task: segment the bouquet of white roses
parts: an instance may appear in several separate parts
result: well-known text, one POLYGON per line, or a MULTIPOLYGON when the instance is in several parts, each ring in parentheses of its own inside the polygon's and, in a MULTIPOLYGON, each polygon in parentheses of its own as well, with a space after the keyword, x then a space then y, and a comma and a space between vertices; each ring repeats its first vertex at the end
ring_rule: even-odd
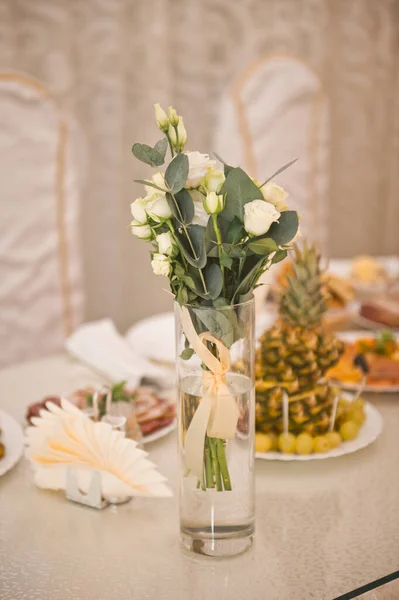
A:
POLYGON ((131 228, 133 235, 153 243, 152 266, 155 274, 167 276, 178 304, 208 305, 217 300, 229 304, 241 302, 251 295, 262 273, 274 263, 281 261, 287 254, 287 247, 298 231, 298 217, 296 212, 288 210, 285 191, 270 179, 291 165, 293 161, 283 167, 263 183, 254 180, 240 168, 223 164, 223 171, 216 168, 216 161, 199 152, 184 152, 187 136, 182 117, 170 106, 167 115, 159 105, 155 105, 156 121, 165 137, 152 147, 144 144, 134 144, 132 150, 135 157, 145 163, 158 168, 164 165, 169 144, 171 158, 164 172, 158 171, 149 181, 137 180, 145 186, 146 196, 131 203, 132 219, 131 228))
MULTIPOLYGON (((246 335, 238 307, 251 297, 260 277, 271 265, 285 259, 290 244, 298 232, 298 217, 296 212, 288 210, 285 191, 270 179, 291 165, 293 161, 280 169, 263 183, 253 179, 239 167, 232 167, 215 155, 223 165, 223 170, 216 168, 216 161, 198 152, 184 152, 187 136, 183 120, 171 106, 167 113, 157 104, 155 108, 156 121, 164 136, 154 147, 143 144, 134 144, 132 150, 135 157, 147 164, 159 169, 165 164, 168 146, 172 155, 165 169, 156 172, 150 180, 137 180, 145 186, 146 196, 135 200, 131 205, 133 220, 131 224, 132 234, 152 243, 152 267, 155 274, 168 276, 171 289, 180 307, 186 343, 180 357, 187 361, 196 352, 207 375, 204 379, 205 394, 212 388, 212 399, 219 397, 222 389, 228 395, 224 370, 230 362, 229 347, 246 335), (201 307, 214 307, 211 313, 201 314, 201 307), (223 312, 223 307, 232 306, 232 311, 223 312), (216 369, 213 380, 208 374, 216 369)), ((230 402, 230 411, 213 409, 212 426, 193 417, 187 430, 185 452, 187 469, 195 473, 203 488, 231 489, 224 449, 225 439, 233 438, 238 417, 235 402, 230 402), (210 459, 204 470, 201 453, 210 459), (227 430, 222 420, 229 423, 227 430)))

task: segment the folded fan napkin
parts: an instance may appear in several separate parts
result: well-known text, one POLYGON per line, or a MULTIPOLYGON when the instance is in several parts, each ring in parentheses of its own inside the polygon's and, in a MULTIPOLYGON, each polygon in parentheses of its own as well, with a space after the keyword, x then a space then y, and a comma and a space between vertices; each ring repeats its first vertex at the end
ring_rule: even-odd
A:
POLYGON ((166 368, 153 364, 143 357, 135 353, 126 341, 118 332, 110 318, 94 322, 87 323, 79 327, 66 341, 66 348, 69 354, 106 376, 110 383, 115 383, 124 380, 132 387, 138 386, 143 378, 149 378, 162 387, 167 387, 171 382, 172 373, 166 368))

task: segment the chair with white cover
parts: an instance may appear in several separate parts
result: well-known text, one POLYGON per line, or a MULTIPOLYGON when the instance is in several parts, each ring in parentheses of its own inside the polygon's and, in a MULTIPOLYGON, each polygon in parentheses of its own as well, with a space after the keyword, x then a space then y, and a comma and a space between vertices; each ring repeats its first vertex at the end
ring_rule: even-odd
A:
POLYGON ((252 177, 263 181, 279 168, 293 159, 298 158, 298 162, 278 176, 277 180, 290 194, 289 203, 301 214, 301 231, 308 234, 323 247, 327 245, 328 231, 328 208, 330 129, 329 106, 321 80, 315 71, 303 61, 293 56, 267 56, 257 60, 236 77, 222 98, 215 133, 214 147, 228 164, 243 166, 252 177))
POLYGON ((81 183, 80 161, 76 155, 69 122, 51 93, 40 83, 26 74, 14 72, 0 72, 0 171, 1 191, 0 214, 0 366, 39 357, 62 349, 65 339, 82 319, 83 307, 82 270, 78 236, 79 202, 81 183))
MULTIPOLYGON (((297 157, 297 162, 277 177, 276 182, 284 187, 289 194, 289 206, 299 212, 301 233, 317 243, 325 251, 328 243, 328 210, 330 147, 330 116, 328 99, 319 76, 308 64, 294 56, 271 55, 258 59, 238 74, 221 99, 215 131, 214 148, 228 164, 241 166, 255 179, 263 181, 285 164, 297 157)), ((264 284, 273 278, 273 269, 262 277, 264 284)), ((260 287, 257 296, 259 301, 265 293, 260 287)))

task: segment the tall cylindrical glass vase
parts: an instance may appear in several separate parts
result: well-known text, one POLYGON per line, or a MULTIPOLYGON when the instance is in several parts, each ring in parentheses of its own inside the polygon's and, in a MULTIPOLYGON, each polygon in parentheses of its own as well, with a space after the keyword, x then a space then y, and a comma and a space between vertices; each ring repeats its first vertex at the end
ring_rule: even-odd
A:
POLYGON ((254 410, 255 404, 254 381, 254 299, 236 305, 182 306, 175 304, 178 393, 179 450, 180 460, 180 522, 182 545, 191 551, 212 556, 227 556, 240 553, 251 545, 254 529, 254 410))

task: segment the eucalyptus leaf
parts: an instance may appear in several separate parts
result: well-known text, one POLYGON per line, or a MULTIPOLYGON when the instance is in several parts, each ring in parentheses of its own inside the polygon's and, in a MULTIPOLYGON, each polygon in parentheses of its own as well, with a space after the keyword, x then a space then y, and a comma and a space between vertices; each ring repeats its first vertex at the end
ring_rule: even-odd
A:
POLYGON ((277 251, 278 247, 275 241, 269 237, 265 238, 259 238, 249 242, 247 247, 256 254, 261 255, 266 255, 277 251))
POLYGON ((164 156, 157 150, 148 145, 144 144, 135 143, 132 148, 132 152, 135 157, 146 164, 155 167, 160 166, 164 164, 164 156))
POLYGON ((217 263, 212 263, 207 265, 203 272, 208 292, 209 299, 213 300, 217 298, 220 294, 222 290, 223 284, 223 278, 222 273, 220 267, 217 263))
POLYGON ((292 241, 296 234, 299 226, 298 215, 296 211, 282 211, 278 222, 273 223, 267 233, 267 237, 273 239, 279 247, 292 241))
POLYGON ((220 265, 230 270, 232 266, 233 260, 224 250, 223 248, 222 251, 220 255, 220 265))
POLYGON ((172 194, 179 192, 184 186, 186 182, 188 176, 189 170, 189 166, 188 157, 184 154, 177 154, 169 164, 166 170, 165 175, 165 180, 172 194))
POLYGON ((283 166, 283 167, 280 168, 267 179, 266 180, 266 181, 258 187, 261 188, 274 178, 274 177, 278 175, 284 171, 296 162, 297 162, 298 158, 296 158, 283 166))
POLYGON ((228 174, 219 194, 227 194, 226 203, 225 207, 221 214, 224 219, 231 222, 236 216, 242 223, 244 219, 244 207, 246 203, 258 199, 263 199, 262 192, 245 172, 240 168, 233 168, 228 174))
POLYGON ((198 225, 190 225, 186 227, 186 231, 176 232, 176 236, 178 240, 181 251, 184 256, 189 263, 196 268, 201 269, 206 265, 207 259, 205 248, 205 228, 198 225))
POLYGON ((194 203, 191 196, 187 190, 182 189, 173 196, 169 193, 166 193, 166 198, 169 206, 174 216, 179 223, 183 223, 187 225, 191 223, 194 217, 194 203))
POLYGON ((154 149, 158 151, 163 157, 164 160, 165 158, 168 145, 168 141, 167 141, 166 137, 164 137, 155 144, 154 149))
POLYGON ((227 232, 227 240, 229 243, 236 244, 241 241, 243 237, 247 235, 243 226, 242 222, 235 216, 229 225, 227 232))
POLYGON ((186 348, 181 352, 180 357, 181 359, 186 360, 186 361, 190 359, 194 353, 194 350, 191 348, 186 348))
POLYGON ((215 337, 223 342, 228 347, 230 347, 234 341, 235 334, 233 324, 227 315, 231 312, 233 312, 235 317, 234 310, 230 309, 227 311, 209 308, 204 309, 198 308, 200 309, 193 309, 193 311, 197 317, 205 326, 206 330, 210 332, 215 337))

